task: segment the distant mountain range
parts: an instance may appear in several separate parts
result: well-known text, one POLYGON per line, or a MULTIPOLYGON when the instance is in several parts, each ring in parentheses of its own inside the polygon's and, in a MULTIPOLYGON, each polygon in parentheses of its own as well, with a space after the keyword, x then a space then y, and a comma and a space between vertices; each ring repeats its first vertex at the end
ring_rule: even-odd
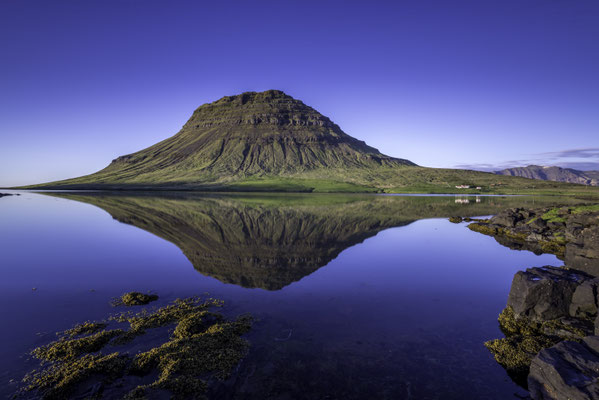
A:
POLYGON ((233 96, 228 96, 197 108, 178 133, 146 149, 116 158, 105 168, 93 174, 67 180, 23 187, 29 189, 189 190, 240 191, 354 192, 487 193, 516 193, 545 191, 557 194, 581 189, 564 183, 548 182, 541 184, 517 177, 499 177, 495 174, 477 171, 420 167, 408 160, 389 156, 342 131, 340 127, 314 109, 277 89, 263 92, 248 92, 233 96))
POLYGON ((599 186, 599 171, 581 171, 573 169, 554 166, 546 166, 530 165, 526 167, 518 167, 506 169, 500 171, 496 171, 495 174, 522 177, 532 179, 552 181, 573 183, 594 186, 599 186))

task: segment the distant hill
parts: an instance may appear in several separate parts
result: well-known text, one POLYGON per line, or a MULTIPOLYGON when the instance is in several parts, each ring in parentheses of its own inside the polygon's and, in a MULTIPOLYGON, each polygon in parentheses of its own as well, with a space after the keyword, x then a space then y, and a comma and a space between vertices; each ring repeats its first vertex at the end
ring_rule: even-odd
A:
POLYGON ((546 166, 530 165, 526 167, 519 167, 506 169, 494 172, 497 174, 503 175, 523 177, 533 179, 553 181, 573 183, 594 186, 599 186, 599 171, 582 171, 554 166, 546 166))
POLYGON ((573 191, 572 187, 562 183, 548 182, 543 185, 522 178, 499 177, 492 173, 464 170, 425 168, 405 159, 388 156, 363 142, 343 132, 340 127, 314 109, 276 89, 263 92, 249 92, 227 97, 198 107, 178 133, 146 149, 116 158, 104 170, 82 177, 24 187, 28 189, 184 190, 340 192, 359 192, 498 193, 518 193, 527 191, 561 193, 573 191))

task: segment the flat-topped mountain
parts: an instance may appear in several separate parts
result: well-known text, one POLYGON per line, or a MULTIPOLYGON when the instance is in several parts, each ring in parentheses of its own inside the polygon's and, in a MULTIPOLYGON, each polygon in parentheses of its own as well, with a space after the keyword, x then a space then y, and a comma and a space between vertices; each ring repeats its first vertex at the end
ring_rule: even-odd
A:
POLYGON ((563 168, 556 166, 546 166, 530 165, 526 167, 516 167, 494 172, 497 174, 503 175, 523 177, 533 179, 555 181, 581 184, 595 186, 599 186, 599 171, 583 171, 567 168, 563 168))
POLYGON ((215 102, 199 106, 177 134, 144 150, 117 158, 104 169, 94 174, 78 179, 71 183, 111 183, 216 182, 233 180, 250 176, 285 175, 321 169, 340 170, 351 168, 370 168, 416 165, 410 161, 386 156, 374 148, 344 133, 340 127, 314 109, 278 90, 271 90, 263 92, 248 92, 233 96, 226 96, 215 102))
POLYGON ((289 173, 321 168, 335 168, 416 165, 412 162, 383 155, 376 149, 346 134, 329 119, 310 107, 278 90, 270 90, 265 92, 248 92, 235 96, 224 97, 215 102, 200 106, 176 135, 151 147, 130 155, 119 157, 97 175, 121 179, 125 177, 141 179, 147 174, 154 174, 159 170, 161 176, 168 180, 180 179, 184 170, 207 176, 234 176, 289 173))
POLYGON ((343 132, 340 127, 314 109, 277 89, 263 92, 248 92, 233 96, 228 96, 197 108, 178 133, 146 149, 116 158, 104 169, 87 176, 25 187, 37 189, 200 190, 243 191, 361 192, 406 192, 455 193, 457 187, 461 193, 520 193, 524 190, 552 192, 582 190, 562 183, 548 182, 542 184, 526 179, 465 170, 425 168, 405 159, 390 157, 361 141, 343 132))

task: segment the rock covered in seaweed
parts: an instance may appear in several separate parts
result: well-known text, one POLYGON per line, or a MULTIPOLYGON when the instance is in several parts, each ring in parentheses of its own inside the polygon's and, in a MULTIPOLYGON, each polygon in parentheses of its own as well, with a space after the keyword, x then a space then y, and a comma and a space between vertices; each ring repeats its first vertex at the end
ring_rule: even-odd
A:
POLYGON ((32 394, 45 399, 84 398, 160 398, 168 391, 175 398, 203 398, 212 379, 225 379, 246 354, 249 344, 242 336, 249 331, 251 324, 250 316, 241 316, 234 320, 227 319, 221 314, 209 311, 212 307, 220 307, 224 303, 215 299, 188 298, 183 300, 177 299, 173 303, 154 310, 144 309, 138 313, 126 312, 100 322, 85 322, 58 334, 60 339, 32 351, 32 355, 43 362, 42 367, 28 374, 23 381, 25 385, 20 394, 32 394), (115 324, 117 329, 107 329, 115 324))
POLYGON ((158 296, 154 294, 148 294, 137 292, 129 292, 124 294, 119 298, 113 301, 113 305, 117 306, 121 305, 130 306, 146 305, 154 301, 158 300, 158 296))

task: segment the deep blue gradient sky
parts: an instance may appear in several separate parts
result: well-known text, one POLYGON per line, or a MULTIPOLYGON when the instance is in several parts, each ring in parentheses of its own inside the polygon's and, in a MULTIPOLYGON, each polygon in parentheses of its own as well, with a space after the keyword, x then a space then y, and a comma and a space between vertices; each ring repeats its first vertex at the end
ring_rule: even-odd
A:
POLYGON ((599 2, 595 0, 459 0, 371 2, 325 1, 186 2, 182 1, 6 1, 0 2, 0 186, 33 183, 91 173, 106 166, 113 158, 144 148, 177 132, 198 105, 229 95, 251 90, 281 89, 327 115, 346 132, 393 156, 407 158, 424 166, 447 167, 466 165, 482 168, 537 162, 599 169, 599 2))

